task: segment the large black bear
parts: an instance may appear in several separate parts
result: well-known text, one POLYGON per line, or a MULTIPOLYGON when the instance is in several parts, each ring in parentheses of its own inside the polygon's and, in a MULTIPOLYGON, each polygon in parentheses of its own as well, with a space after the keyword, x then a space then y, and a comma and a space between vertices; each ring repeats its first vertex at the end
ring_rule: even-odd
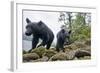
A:
POLYGON ((28 36, 33 35, 32 43, 32 47, 29 51, 30 53, 32 49, 37 48, 35 47, 45 46, 46 44, 46 49, 49 49, 53 41, 54 37, 54 35, 51 29, 46 26, 46 24, 41 21, 37 22, 32 22, 27 18, 26 17, 27 27, 26 25, 26 30, 25 34, 28 36), (39 41, 40 38, 42 40, 41 44, 40 44, 37 46, 37 45, 39 41))
POLYGON ((63 50, 64 53, 64 45, 65 41, 67 43, 71 42, 68 40, 70 40, 70 36, 71 30, 67 31, 65 29, 61 29, 57 34, 57 38, 56 49, 59 53, 60 50, 63 50))

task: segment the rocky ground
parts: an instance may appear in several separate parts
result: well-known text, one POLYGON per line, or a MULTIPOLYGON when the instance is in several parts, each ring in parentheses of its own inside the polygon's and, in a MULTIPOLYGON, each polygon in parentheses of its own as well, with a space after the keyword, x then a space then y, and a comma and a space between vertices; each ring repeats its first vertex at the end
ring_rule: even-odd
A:
POLYGON ((65 52, 59 51, 61 52, 57 52, 55 48, 51 48, 48 50, 43 47, 36 48, 31 51, 31 53, 27 53, 29 52, 23 50, 23 62, 41 62, 52 61, 56 61, 61 60, 59 61, 72 60, 87 60, 91 59, 91 41, 92 40, 88 39, 87 40, 79 42, 80 41, 75 41, 75 42, 69 45, 65 45, 64 48, 65 46, 65 52))

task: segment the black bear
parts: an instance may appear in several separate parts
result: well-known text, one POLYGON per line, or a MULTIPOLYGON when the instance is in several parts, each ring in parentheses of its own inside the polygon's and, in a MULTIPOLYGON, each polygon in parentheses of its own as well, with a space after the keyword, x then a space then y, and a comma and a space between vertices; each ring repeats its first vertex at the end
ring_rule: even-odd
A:
POLYGON ((69 43, 70 36, 71 30, 67 31, 65 29, 61 29, 57 34, 57 38, 56 49, 59 53, 60 50, 63 50, 64 53, 64 45, 65 41, 67 43, 69 43))
POLYGON ((27 27, 26 25, 26 30, 25 34, 28 36, 33 35, 32 44, 32 48, 28 51, 31 52, 31 50, 37 47, 43 46, 47 45, 46 46, 46 49, 49 49, 53 41, 54 37, 54 35, 51 29, 47 27, 45 23, 41 21, 37 22, 32 22, 27 18, 26 17, 27 27), (38 46, 37 45, 39 41, 40 38, 42 41, 38 46))

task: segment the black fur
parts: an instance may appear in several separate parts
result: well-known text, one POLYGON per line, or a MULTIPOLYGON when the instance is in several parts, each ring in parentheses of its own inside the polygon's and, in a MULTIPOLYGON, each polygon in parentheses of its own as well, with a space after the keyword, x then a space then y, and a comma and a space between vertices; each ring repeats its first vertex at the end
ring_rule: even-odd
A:
POLYGON ((46 49, 49 49, 51 45, 54 38, 54 35, 51 29, 46 26, 46 24, 41 21, 37 22, 32 22, 27 18, 26 17, 27 27, 26 25, 26 30, 25 34, 28 36, 33 35, 32 46, 32 47, 29 51, 30 53, 32 49, 36 48, 36 45, 37 47, 44 46, 46 45, 46 49), (38 43, 39 41, 40 38, 42 41, 43 42, 37 46, 38 43))
POLYGON ((61 50, 65 51, 64 50, 64 44, 65 42, 69 43, 69 39, 71 31, 66 31, 65 29, 61 29, 58 33, 57 35, 57 39, 56 50, 59 52, 61 50))

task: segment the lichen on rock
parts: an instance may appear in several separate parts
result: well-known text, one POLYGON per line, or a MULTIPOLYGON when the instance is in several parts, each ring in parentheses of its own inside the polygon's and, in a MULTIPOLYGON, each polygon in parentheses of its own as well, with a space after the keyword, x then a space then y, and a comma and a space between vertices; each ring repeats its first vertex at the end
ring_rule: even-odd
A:
POLYGON ((41 59, 43 55, 46 51, 46 48, 44 47, 38 47, 40 48, 36 48, 31 51, 31 53, 37 53, 41 59))
POLYGON ((66 53, 59 53, 55 54, 55 55, 51 57, 49 61, 54 61, 61 60, 59 61, 63 60, 67 60, 67 56, 66 53))
POLYGON ((23 54, 23 61, 27 61, 39 59, 39 55, 35 53, 29 53, 27 54, 23 54))

